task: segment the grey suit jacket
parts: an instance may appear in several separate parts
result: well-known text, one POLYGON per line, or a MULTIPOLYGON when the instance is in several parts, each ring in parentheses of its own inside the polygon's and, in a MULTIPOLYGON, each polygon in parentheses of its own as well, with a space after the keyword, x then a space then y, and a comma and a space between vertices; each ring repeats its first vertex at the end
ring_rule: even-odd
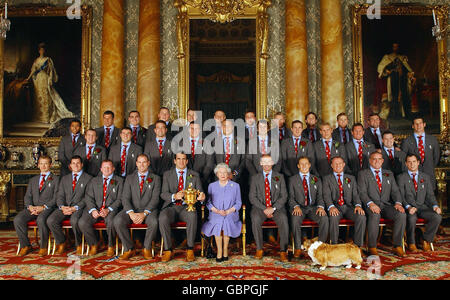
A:
MULTIPOLYGON (((126 159, 126 164, 125 168, 126 170, 126 174, 132 174, 136 169, 136 161, 138 156, 143 153, 141 147, 133 143, 131 143, 129 147, 128 152, 126 159)), ((121 142, 111 147, 108 158, 112 161, 115 167, 115 174, 121 176, 121 159, 122 151, 121 142)))
MULTIPOLYGON (((340 132, 339 127, 338 127, 333 130, 332 137, 333 140, 338 141, 342 143, 343 143, 343 138, 340 132)), ((345 130, 347 138, 347 143, 352 141, 353 140, 351 130, 348 128, 345 129, 345 130)))
POLYGON ((315 156, 316 169, 318 173, 322 178, 327 175, 331 174, 333 171, 330 164, 333 157, 340 156, 346 161, 346 152, 344 144, 334 140, 333 139, 331 143, 330 154, 330 163, 327 158, 325 147, 322 140, 318 140, 313 144, 315 156))
POLYGON ((403 173, 399 175, 397 179, 399 187, 401 193, 406 205, 410 205, 417 208, 423 207, 425 206, 431 208, 436 205, 438 205, 433 189, 432 183, 429 175, 419 171, 418 174, 418 183, 417 181, 418 189, 416 193, 413 181, 408 172, 403 173))
POLYGON ((361 170, 369 168, 369 157, 372 152, 376 151, 375 146, 364 141, 363 146, 363 165, 361 169, 358 155, 358 151, 355 147, 354 143, 350 142, 345 145, 346 151, 346 157, 347 161, 346 162, 347 168, 346 172, 347 172, 356 177, 361 170))
MULTIPOLYGON (((328 175, 323 178, 323 198, 328 208, 332 205, 339 207, 338 201, 340 197, 339 186, 337 181, 333 173, 328 175)), ((358 184, 355 177, 351 175, 344 174, 344 178, 341 178, 342 182, 344 196, 344 200, 345 204, 351 206, 362 205, 360 200, 359 193, 357 186, 358 184)))
POLYGON ((75 147, 72 146, 72 138, 71 134, 62 137, 58 149, 58 160, 60 161, 61 165, 61 169, 62 175, 64 175, 70 173, 68 166, 72 157, 76 151, 77 149, 81 147, 81 145, 85 143, 85 138, 80 133, 80 135, 75 145, 75 147))
POLYGON ((56 203, 56 197, 58 190, 59 185, 60 177, 52 173, 47 177, 41 192, 39 190, 41 176, 39 175, 33 177, 29 182, 24 198, 24 203, 26 209, 30 206, 42 206, 46 205, 49 209, 54 207, 56 203))
MULTIPOLYGON (((137 133, 136 142, 132 137, 132 142, 140 146, 144 149, 145 143, 146 143, 147 135, 147 129, 141 126, 140 126, 138 131, 137 133)), ((132 127, 130 126, 129 126, 130 128, 132 127)))
MULTIPOLYGON (((289 204, 290 210, 293 210, 296 206, 300 206, 301 210, 302 209, 306 208, 305 203, 305 198, 303 184, 303 180, 297 171, 297 174, 289 178, 289 204)), ((310 197, 310 201, 309 206, 320 206, 325 208, 325 204, 323 199, 323 195, 322 182, 317 176, 310 174, 309 180, 309 184, 308 189, 310 197)))
MULTIPOLYGON (((422 171, 429 175, 432 181, 433 189, 436 181, 434 168, 439 164, 441 151, 440 146, 437 140, 433 135, 425 134, 425 141, 424 145, 425 151, 425 159, 423 164, 421 163, 419 167, 419 171, 422 171)), ((415 154, 420 158, 419 150, 414 135, 411 135, 402 142, 401 148, 405 153, 410 154, 415 154)))
POLYGON ((146 210, 152 212, 158 208, 160 196, 161 188, 161 179, 158 175, 149 173, 147 178, 143 186, 142 195, 140 189, 140 179, 136 170, 135 172, 127 177, 123 186, 122 199, 123 210, 128 211, 132 210, 136 213, 140 213, 146 210))
POLYGON ((118 144, 116 143, 120 143, 120 128, 114 127, 114 129, 112 133, 111 132, 110 144, 108 148, 105 147, 105 130, 103 126, 94 130, 97 132, 97 144, 105 148, 109 152, 112 146, 118 144))
MULTIPOLYGON (((146 135, 145 144, 152 140, 156 139, 156 135, 154 131, 155 127, 155 124, 153 124, 148 127, 146 135)), ((167 137, 170 139, 172 139, 174 135, 171 130, 172 124, 170 121, 169 124, 167 126, 167 137)))
POLYGON ((105 148, 101 146, 97 145, 92 149, 92 153, 90 161, 87 159, 86 146, 85 141, 75 150, 74 155, 80 156, 83 160, 83 171, 87 173, 93 177, 99 175, 102 162, 107 159, 107 152, 105 148))
MULTIPOLYGON (((229 142, 231 142, 231 154, 229 164, 229 166, 232 172, 237 172, 237 176, 232 180, 238 181, 240 177, 245 166, 245 159, 246 157, 245 152, 245 148, 241 149, 241 145, 245 147, 245 140, 241 140, 241 139, 234 136, 234 140, 229 142)), ((219 138, 213 141, 212 143, 215 150, 215 155, 213 155, 214 161, 214 165, 221 163, 225 163, 225 159, 226 157, 224 147, 223 139, 219 138), (217 141, 217 143, 214 142, 217 141)))
MULTIPOLYGON (((249 141, 247 147, 246 155, 246 159, 245 165, 251 176, 261 172, 264 172, 260 164, 260 160, 262 156, 261 145, 259 142, 258 137, 249 141), (252 149, 254 153, 254 147, 256 147, 256 154, 250 154, 250 149, 252 149)), ((282 165, 282 161, 280 151, 278 153, 278 159, 273 167, 273 171, 279 173, 281 169, 282 165)), ((276 151, 272 143, 270 134, 267 136, 268 140, 268 149, 265 151, 272 150, 267 154, 273 154, 273 151, 276 151)), ((274 161, 275 163, 275 157, 272 155, 274 161)), ((280 149, 280 145, 278 149, 280 149)))
POLYGON ((384 148, 381 148, 381 149, 384 161, 384 162, 381 168, 391 170, 394 174, 396 176, 403 173, 407 171, 406 165, 405 162, 406 157, 406 153, 402 151, 398 151, 394 150, 394 160, 392 161, 390 160, 389 155, 384 148))
POLYGON ((402 197, 394 176, 394 175, 391 171, 384 169, 381 170, 382 174, 382 191, 380 195, 377 181, 375 176, 370 169, 366 169, 359 172, 358 177, 358 184, 360 197, 366 208, 369 202, 374 202, 377 206, 381 207, 383 205, 395 205, 395 203, 400 203, 404 206, 404 201, 402 197))
MULTIPOLYGON (((272 207, 278 210, 285 210, 285 206, 287 201, 287 189, 285 181, 283 175, 277 172, 272 171, 271 180, 271 199, 272 207)), ((265 192, 265 177, 263 172, 259 172, 251 177, 250 190, 249 195, 249 199, 252 205, 260 209, 264 210, 266 209, 265 192)))
MULTIPOLYGON (((101 173, 100 175, 92 179, 89 183, 85 193, 85 202, 87 211, 94 209, 98 210, 102 207, 103 199, 103 177, 101 173)), ((114 175, 113 176, 107 188, 106 197, 106 207, 111 208, 116 212, 121 206, 121 198, 123 186, 123 180, 120 176, 114 175)))
POLYGON ((283 140, 281 144, 281 152, 282 166, 281 170, 285 175, 289 177, 293 176, 299 172, 298 167, 297 168, 299 158, 305 156, 309 158, 312 168, 311 173, 316 174, 315 167, 315 155, 313 145, 310 140, 302 137, 300 141, 299 140, 298 154, 295 153, 295 149, 294 140, 291 138, 283 140))
POLYGON ((202 146, 202 141, 199 141, 195 150, 195 155, 188 153, 188 168, 198 172, 203 180, 207 180, 210 176, 214 168, 214 156, 206 153, 203 144, 202 146))
POLYGON ((168 137, 163 147, 163 154, 161 158, 159 151, 159 142, 158 144, 155 138, 146 142, 144 152, 150 159, 150 167, 153 173, 159 176, 163 176, 164 172, 171 169, 173 166, 173 159, 174 161, 173 153, 171 149, 171 141, 168 137))
MULTIPOLYGON (((172 196, 178 192, 178 176, 176 172, 176 168, 175 167, 170 170, 166 171, 163 176, 163 180, 161 192, 161 197, 164 201, 162 209, 169 207, 173 204, 172 200, 172 196)), ((185 188, 187 189, 191 182, 193 188, 203 192, 203 189, 199 174, 193 170, 187 169, 185 188)))
MULTIPOLYGON (((382 145, 379 140, 377 136, 374 135, 370 127, 369 127, 365 129, 364 136, 364 140, 371 144, 375 146, 376 149, 381 149, 382 145)), ((379 127, 378 130, 381 134, 382 132, 380 128, 379 127)))
POLYGON ((93 177, 85 172, 79 177, 75 187, 75 191, 73 191, 72 184, 73 177, 72 173, 69 174, 61 178, 56 199, 56 203, 57 207, 66 206, 73 207, 78 206, 79 210, 84 209, 85 205, 84 199, 85 195, 85 191, 87 186, 92 178, 93 177))

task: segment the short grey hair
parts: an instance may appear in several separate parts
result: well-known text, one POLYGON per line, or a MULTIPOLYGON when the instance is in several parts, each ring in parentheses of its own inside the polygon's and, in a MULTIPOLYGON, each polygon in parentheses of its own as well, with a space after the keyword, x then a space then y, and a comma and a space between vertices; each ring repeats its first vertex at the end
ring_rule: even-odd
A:
POLYGON ((217 165, 214 170, 214 174, 217 174, 218 170, 223 168, 227 170, 227 173, 231 173, 231 169, 230 168, 227 164, 223 163, 221 163, 217 165))

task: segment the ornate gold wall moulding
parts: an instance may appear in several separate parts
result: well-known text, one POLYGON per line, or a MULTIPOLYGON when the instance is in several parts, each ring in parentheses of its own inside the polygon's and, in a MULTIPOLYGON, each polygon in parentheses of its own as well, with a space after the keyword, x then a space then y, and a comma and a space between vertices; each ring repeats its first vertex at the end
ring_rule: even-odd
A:
POLYGON ((190 42, 189 23, 190 19, 207 19, 220 22, 226 22, 236 19, 256 19, 256 111, 258 119, 263 119, 267 117, 267 70, 269 25, 268 18, 267 9, 271 4, 271 0, 227 0, 223 1, 211 0, 174 0, 174 5, 178 10, 177 20, 178 68, 178 109, 179 113, 178 118, 186 118, 186 113, 189 106, 189 71, 190 55, 189 48, 190 42))

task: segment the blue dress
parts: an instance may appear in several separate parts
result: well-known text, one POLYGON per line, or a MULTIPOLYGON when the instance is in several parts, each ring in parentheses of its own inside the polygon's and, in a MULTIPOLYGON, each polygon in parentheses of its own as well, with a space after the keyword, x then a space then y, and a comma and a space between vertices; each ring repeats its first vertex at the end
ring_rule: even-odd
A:
POLYGON ((208 221, 203 224, 202 231, 206 236, 220 236, 222 229, 225 236, 235 238, 240 236, 242 228, 242 223, 239 218, 239 211, 242 205, 240 188, 239 184, 230 180, 223 188, 218 181, 211 183, 208 188, 208 198, 206 206, 210 210, 208 221), (233 207, 237 210, 225 217, 211 211, 212 207, 214 207, 219 210, 227 210, 233 207))

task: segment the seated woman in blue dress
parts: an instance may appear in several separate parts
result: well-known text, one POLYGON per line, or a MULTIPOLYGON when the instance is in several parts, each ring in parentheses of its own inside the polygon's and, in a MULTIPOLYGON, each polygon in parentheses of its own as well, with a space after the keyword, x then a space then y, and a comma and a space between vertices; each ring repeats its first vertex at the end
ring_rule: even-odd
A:
POLYGON ((216 166, 214 172, 219 180, 210 184, 208 188, 208 200, 206 205, 210 212, 208 221, 202 226, 202 231, 207 237, 215 236, 217 248, 217 256, 216 261, 220 262, 228 260, 228 246, 230 237, 235 238, 240 236, 242 227, 242 223, 239 218, 239 211, 242 205, 240 188, 239 184, 230 180, 231 174, 231 170, 224 162, 216 166))

